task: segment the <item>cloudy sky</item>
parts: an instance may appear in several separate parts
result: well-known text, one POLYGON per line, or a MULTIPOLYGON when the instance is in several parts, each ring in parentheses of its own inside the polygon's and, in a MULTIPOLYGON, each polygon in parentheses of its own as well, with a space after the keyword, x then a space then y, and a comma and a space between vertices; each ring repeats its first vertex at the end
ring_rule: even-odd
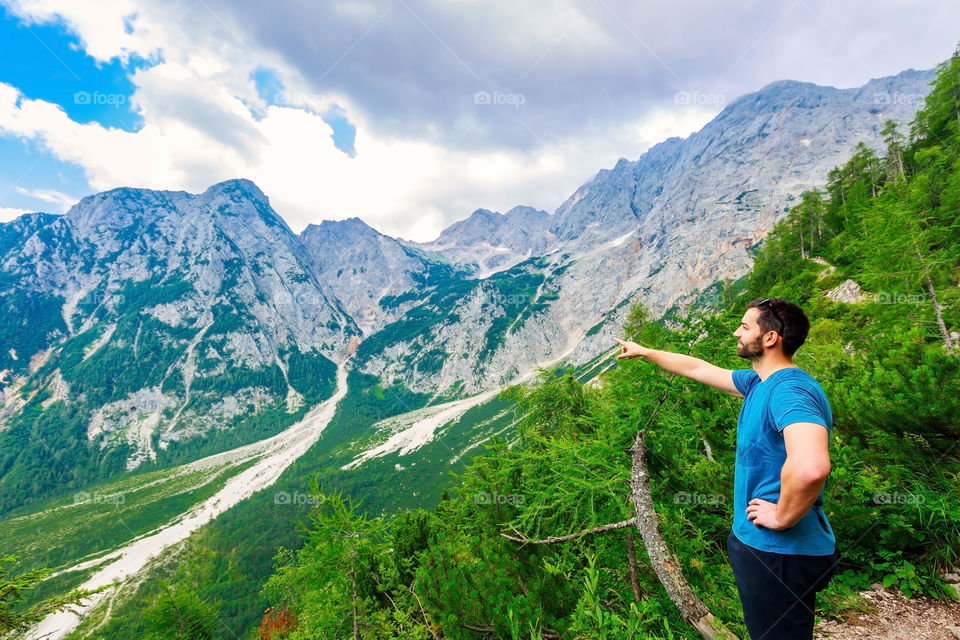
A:
POLYGON ((474 0, 0 0, 0 221, 28 211, 63 212, 84 195, 121 186, 198 192, 226 178, 245 177, 257 183, 295 232, 312 222, 358 216, 385 234, 417 240, 433 240, 442 228, 482 207, 503 212, 521 203, 552 211, 580 185, 622 157, 635 159, 652 145, 672 135, 688 136, 739 96, 784 78, 848 88, 910 68, 930 68, 950 56, 960 39, 960 4, 955 0, 728 0, 540 0, 536 2, 474 0))

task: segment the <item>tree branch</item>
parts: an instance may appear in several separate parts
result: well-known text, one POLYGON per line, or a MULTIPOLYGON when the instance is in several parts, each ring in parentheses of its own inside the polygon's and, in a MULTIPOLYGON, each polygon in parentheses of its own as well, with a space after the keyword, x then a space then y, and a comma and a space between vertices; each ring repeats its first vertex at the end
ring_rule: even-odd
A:
POLYGON ((628 531, 626 534, 626 538, 628 557, 628 563, 632 590, 634 594, 635 602, 640 602, 642 598, 642 594, 638 578, 638 571, 634 541, 632 532, 628 531))
POLYGON ((552 544, 569 541, 577 538, 602 532, 634 526, 636 523, 636 518, 631 518, 620 522, 609 524, 563 536, 554 536, 537 540, 528 538, 514 529, 518 536, 512 536, 506 533, 500 533, 501 536, 512 541, 524 544, 552 544))
POLYGON ((410 586, 409 589, 417 601, 423 617, 425 625, 435 640, 439 640, 439 638, 434 630, 427 617, 425 610, 419 597, 415 590, 416 579, 410 586))
POLYGON ((698 630, 705 640, 736 639, 736 636, 721 626, 714 628, 715 617, 691 589, 682 572, 682 566, 677 558, 668 548, 660 533, 649 485, 649 477, 644 460, 644 431, 640 430, 631 449, 632 454, 631 484, 632 490, 631 497, 637 513, 636 521, 652 566, 661 583, 685 620, 698 630))

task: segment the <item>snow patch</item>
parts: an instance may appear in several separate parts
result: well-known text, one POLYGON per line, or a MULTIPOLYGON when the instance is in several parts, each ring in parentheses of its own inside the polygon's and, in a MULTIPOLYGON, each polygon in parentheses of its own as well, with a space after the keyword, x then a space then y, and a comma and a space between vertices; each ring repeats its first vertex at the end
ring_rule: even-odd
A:
POLYGON ((380 421, 373 428, 379 431, 392 431, 393 433, 384 443, 359 455, 352 461, 341 468, 345 470, 355 468, 367 460, 377 457, 381 457, 394 452, 404 455, 416 450, 433 440, 436 431, 444 425, 457 419, 469 409, 495 396, 499 391, 493 390, 464 399, 424 408, 380 421))

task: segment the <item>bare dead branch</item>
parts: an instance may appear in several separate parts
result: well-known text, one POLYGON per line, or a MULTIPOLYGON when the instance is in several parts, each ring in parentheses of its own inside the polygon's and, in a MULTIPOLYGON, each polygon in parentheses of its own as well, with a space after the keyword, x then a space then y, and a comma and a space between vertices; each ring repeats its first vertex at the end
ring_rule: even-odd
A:
POLYGON ((590 535, 607 531, 630 527, 635 525, 635 518, 631 518, 620 522, 609 524, 563 536, 554 536, 538 540, 528 538, 514 529, 517 535, 514 536, 504 533, 499 534, 503 537, 512 541, 524 544, 553 544, 567 541, 590 535))

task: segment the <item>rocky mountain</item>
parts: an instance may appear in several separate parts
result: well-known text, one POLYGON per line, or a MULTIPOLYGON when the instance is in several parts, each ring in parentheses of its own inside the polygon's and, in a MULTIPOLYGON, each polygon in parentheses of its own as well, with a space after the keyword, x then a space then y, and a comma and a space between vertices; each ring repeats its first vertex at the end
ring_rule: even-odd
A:
POLYGON ((575 191, 553 214, 521 206, 502 214, 481 209, 447 229, 433 243, 405 243, 379 233, 357 219, 311 225, 297 237, 251 181, 233 179, 198 194, 121 188, 86 198, 65 215, 31 214, 0 226, 0 386, 0 509, 83 483, 85 476, 186 459, 275 433, 333 390, 334 363, 357 348, 350 366, 386 387, 448 399, 496 388, 541 364, 563 358, 578 365, 607 350, 631 301, 640 300, 656 314, 687 305, 720 279, 741 277, 750 269, 751 252, 805 190, 822 185, 830 169, 846 160, 859 141, 878 148, 884 121, 910 122, 933 77, 932 72, 909 71, 845 91, 785 80, 738 99, 694 135, 657 144, 635 161, 621 160, 575 191), (37 461, 56 451, 69 471, 50 476, 37 461))
POLYGON ((507 269, 531 257, 546 254, 556 238, 550 230, 552 218, 548 212, 524 206, 518 206, 503 214, 480 208, 466 219, 455 223, 443 231, 437 239, 429 243, 405 243, 409 246, 441 253, 454 263, 472 272, 478 277, 483 278, 495 272, 507 269))
POLYGON ((640 300, 656 314, 685 306, 719 280, 744 276, 752 262, 751 252, 805 190, 824 185, 829 170, 848 159, 859 141, 879 149, 883 144, 879 133, 888 119, 908 124, 927 93, 934 73, 912 70, 853 89, 837 89, 790 81, 777 82, 731 103, 709 124, 686 139, 670 139, 655 146, 634 162, 623 159, 578 189, 555 213, 549 229, 555 239, 541 258, 500 273, 495 285, 478 286, 445 313, 447 320, 424 324, 416 334, 406 332, 378 343, 379 353, 359 362, 365 372, 418 390, 459 388, 469 393, 507 382, 515 373, 564 356, 574 363, 589 361, 608 347, 629 301, 640 300), (447 358, 439 369, 428 365, 440 354, 462 354, 461 336, 472 335, 473 350, 463 356, 447 358))
POLYGON ((300 240, 310 256, 310 260, 318 279, 354 320, 364 335, 372 334, 398 319, 409 310, 422 302, 425 294, 439 282, 464 275, 448 264, 444 256, 407 246, 395 239, 377 232, 357 217, 341 221, 323 221, 320 225, 310 224, 300 235, 300 240))
POLYGON ((0 330, 5 347, 0 357, 3 405, 0 411, 0 503, 5 508, 25 495, 34 498, 72 484, 72 477, 37 479, 36 462, 55 452, 70 468, 135 469, 146 463, 176 460, 256 439, 284 427, 333 390, 335 361, 342 359, 358 329, 336 299, 329 297, 313 273, 311 256, 253 182, 234 180, 215 185, 200 195, 121 188, 85 198, 63 216, 29 215, 0 227, 0 330))

